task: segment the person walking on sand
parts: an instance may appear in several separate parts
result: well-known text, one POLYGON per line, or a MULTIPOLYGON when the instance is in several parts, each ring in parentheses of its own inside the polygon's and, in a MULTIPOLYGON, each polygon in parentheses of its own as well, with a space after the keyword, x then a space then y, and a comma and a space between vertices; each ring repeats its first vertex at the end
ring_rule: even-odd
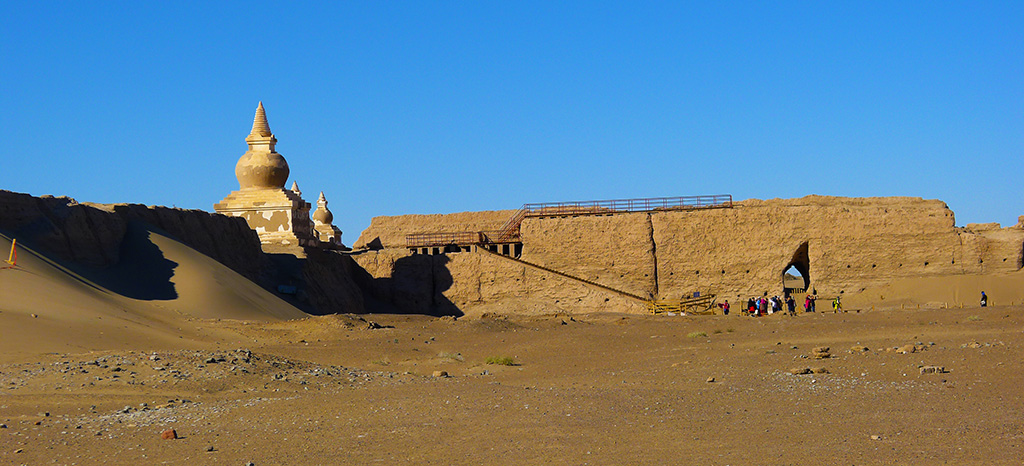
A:
POLYGON ((984 291, 981 292, 980 306, 983 307, 987 307, 987 304, 988 298, 984 291))

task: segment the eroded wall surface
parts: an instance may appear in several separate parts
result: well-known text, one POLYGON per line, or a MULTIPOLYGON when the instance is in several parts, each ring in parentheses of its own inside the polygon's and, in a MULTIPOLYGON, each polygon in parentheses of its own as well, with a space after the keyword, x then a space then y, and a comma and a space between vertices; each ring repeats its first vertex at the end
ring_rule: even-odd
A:
MULTIPOLYGON (((674 299, 698 290, 732 298, 783 293, 782 273, 791 265, 802 262, 813 289, 823 296, 852 293, 899 278, 1011 272, 1021 268, 1024 257, 1024 229, 1021 224, 1003 229, 991 224, 956 227, 954 215, 942 201, 908 197, 854 198, 811 196, 798 199, 749 200, 736 203, 733 209, 723 209, 527 219, 522 223, 523 260, 644 297, 674 299)), ((430 279, 436 284, 438 274, 450 277, 451 284, 412 292, 419 284, 392 285, 408 295, 426 292, 433 304, 443 299, 464 310, 485 306, 529 310, 548 308, 584 311, 608 310, 609 302, 631 310, 643 310, 637 301, 482 252, 405 259, 413 269, 418 260, 430 261, 430 279)), ((385 244, 400 244, 406 233, 446 232, 497 229, 514 211, 498 211, 429 216, 401 216, 375 219, 359 240, 382 238, 385 244)), ((387 277, 391 266, 369 256, 356 259, 373 277, 387 277)), ((426 275, 405 269, 403 280, 423 281, 426 275)), ((377 253, 408 256, 409 251, 385 249, 377 253)))

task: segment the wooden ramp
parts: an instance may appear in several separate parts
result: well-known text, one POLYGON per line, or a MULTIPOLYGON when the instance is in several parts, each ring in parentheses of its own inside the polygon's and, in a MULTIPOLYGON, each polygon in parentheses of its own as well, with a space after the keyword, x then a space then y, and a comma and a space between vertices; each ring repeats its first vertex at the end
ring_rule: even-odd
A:
POLYGON ((708 294, 697 297, 678 300, 666 300, 648 301, 648 307, 652 314, 667 313, 667 312, 691 314, 692 315, 714 315, 714 310, 716 298, 714 294, 708 294))

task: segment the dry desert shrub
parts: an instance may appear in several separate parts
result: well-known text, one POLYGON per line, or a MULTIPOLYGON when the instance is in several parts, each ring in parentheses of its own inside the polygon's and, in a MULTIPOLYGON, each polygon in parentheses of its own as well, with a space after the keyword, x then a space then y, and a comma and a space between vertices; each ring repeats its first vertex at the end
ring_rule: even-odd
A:
POLYGON ((485 363, 491 365, 497 365, 512 366, 517 365, 512 357, 504 356, 490 356, 485 359, 485 363))
POLYGON ((456 361, 460 362, 464 361, 464 357, 459 353, 443 352, 438 353, 438 358, 442 359, 446 359, 452 361, 456 361))
POLYGON ((692 338, 696 338, 707 337, 707 333, 702 331, 700 332, 692 332, 688 334, 687 333, 687 337, 692 338))

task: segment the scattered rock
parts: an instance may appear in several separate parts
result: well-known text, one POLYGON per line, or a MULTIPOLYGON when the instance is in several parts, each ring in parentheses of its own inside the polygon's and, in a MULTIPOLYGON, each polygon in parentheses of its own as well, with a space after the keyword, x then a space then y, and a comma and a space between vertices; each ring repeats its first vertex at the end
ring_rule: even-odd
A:
POLYGON ((810 369, 816 374, 825 374, 830 373, 828 369, 824 367, 818 367, 810 369))
POLYGON ((713 377, 709 377, 706 381, 708 383, 713 383, 717 380, 713 377))
POLYGON ((868 347, 859 345, 855 345, 850 348, 850 352, 853 353, 860 353, 869 352, 870 350, 868 347))
POLYGON ((161 439, 168 440, 178 439, 178 437, 175 430, 174 429, 170 429, 162 432, 161 437, 161 439))
POLYGON ((25 450, 21 449, 18 449, 13 452, 17 454, 24 452, 23 451, 25 450))
POLYGON ((947 373, 948 371, 942 366, 930 365, 920 367, 920 374, 941 373, 947 373))
POLYGON ((882 437, 879 435, 871 435, 870 438, 872 440, 881 440, 882 437))
POLYGON ((826 347, 822 346, 823 347, 816 347, 812 349, 812 353, 827 353, 830 351, 830 347, 826 347))
POLYGON ((813 371, 809 368, 794 368, 789 370, 790 374, 795 375, 802 375, 811 374, 813 371))
POLYGON ((36 318, 38 318, 38 315, 34 313, 33 314, 32 312, 31 317, 36 318))
POLYGON ((917 346, 908 344, 898 348, 895 351, 900 354, 906 354, 913 353, 917 352, 917 346))
POLYGON ((436 378, 445 378, 449 377, 449 375, 446 371, 442 371, 438 370, 440 371, 434 371, 432 375, 436 378))
POLYGON ((216 451, 214 447, 213 446, 209 446, 206 450, 208 452, 212 452, 216 451))
POLYGON ((831 354, 829 353, 830 349, 829 347, 816 347, 812 349, 812 356, 816 359, 826 359, 831 357, 831 354))

